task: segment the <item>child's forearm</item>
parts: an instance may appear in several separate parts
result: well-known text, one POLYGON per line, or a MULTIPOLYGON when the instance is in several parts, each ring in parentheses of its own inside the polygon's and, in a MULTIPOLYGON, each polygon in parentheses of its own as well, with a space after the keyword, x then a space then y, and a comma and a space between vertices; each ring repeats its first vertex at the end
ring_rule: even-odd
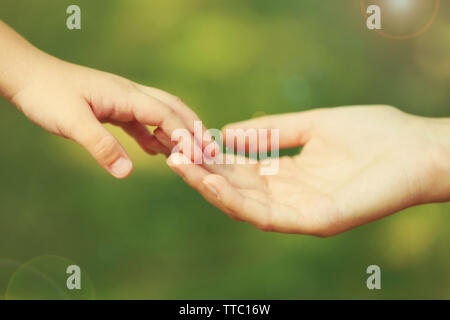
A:
POLYGON ((0 94, 9 100, 13 99, 14 95, 27 85, 27 83, 33 79, 33 74, 44 58, 47 55, 33 46, 11 28, 0 20, 0 94))

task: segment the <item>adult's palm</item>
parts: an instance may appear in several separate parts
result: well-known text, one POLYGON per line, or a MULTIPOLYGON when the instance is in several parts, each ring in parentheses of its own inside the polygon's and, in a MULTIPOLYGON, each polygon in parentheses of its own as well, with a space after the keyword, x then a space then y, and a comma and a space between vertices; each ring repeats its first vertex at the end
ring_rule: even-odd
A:
POLYGON ((238 164, 210 165, 176 164, 169 158, 168 164, 190 185, 196 189, 209 201, 235 219, 250 222, 263 230, 324 236, 333 235, 420 203, 440 200, 441 190, 450 187, 449 182, 438 187, 432 185, 440 171, 434 161, 438 158, 435 133, 440 131, 440 120, 429 120, 409 115, 391 107, 383 106, 367 107, 345 107, 269 116, 230 125, 224 129, 258 129, 263 128, 280 130, 280 148, 303 147, 299 154, 291 157, 286 156, 279 159, 279 171, 273 175, 260 175, 260 164, 238 164))

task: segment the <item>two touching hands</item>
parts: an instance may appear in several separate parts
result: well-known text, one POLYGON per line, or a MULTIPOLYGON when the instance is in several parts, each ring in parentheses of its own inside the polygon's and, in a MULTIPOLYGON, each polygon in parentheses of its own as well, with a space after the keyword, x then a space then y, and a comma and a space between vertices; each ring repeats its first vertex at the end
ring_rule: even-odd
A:
POLYGON ((187 183, 197 190, 209 201, 234 219, 250 222, 262 230, 323 236, 334 235, 412 206, 431 202, 450 201, 450 119, 430 119, 413 116, 387 106, 355 106, 316 110, 264 117, 229 125, 225 128, 257 129, 262 128, 272 129, 279 128, 281 148, 303 147, 300 153, 292 157, 280 157, 278 174, 260 176, 258 165, 208 165, 174 164, 169 157, 168 163, 187 183))
MULTIPOLYGON (((221 165, 193 164, 190 157, 183 164, 173 160, 171 135, 177 129, 184 128, 193 134, 197 115, 180 100, 167 92, 138 84, 114 75, 74 65, 54 58, 33 47, 7 26, 0 22, 0 47, 11 48, 0 52, 0 93, 12 102, 31 120, 52 133, 78 142, 111 174, 118 178, 126 178, 132 172, 132 162, 122 146, 101 123, 107 122, 120 126, 137 141, 142 148, 151 155, 161 153, 169 157, 168 165, 209 201, 234 219, 249 222, 264 230, 325 236, 333 235, 417 204, 450 200, 450 120, 423 118, 409 115, 391 107, 378 106, 333 108, 265 117, 227 126, 227 128, 280 129, 280 148, 304 147, 297 156, 280 158, 278 174, 263 176, 259 175, 259 165, 245 164, 225 164, 221 165), (157 127, 152 133, 147 129, 147 125, 157 127)), ((199 145, 191 135, 192 146, 199 145)))

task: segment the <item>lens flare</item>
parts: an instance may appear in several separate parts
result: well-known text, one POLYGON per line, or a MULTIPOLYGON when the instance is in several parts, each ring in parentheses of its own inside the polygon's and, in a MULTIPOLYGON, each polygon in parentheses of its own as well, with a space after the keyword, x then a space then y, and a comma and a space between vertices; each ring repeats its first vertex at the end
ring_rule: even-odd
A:
POLYGON ((403 13, 411 9, 412 1, 410 0, 390 0, 388 1, 389 7, 393 10, 398 11, 403 13))
POLYGON ((384 37, 396 40, 404 40, 417 37, 424 33, 433 23, 438 14, 441 0, 360 0, 361 11, 366 21, 369 17, 366 10, 369 5, 378 5, 381 9, 381 20, 382 28, 374 30, 384 37))

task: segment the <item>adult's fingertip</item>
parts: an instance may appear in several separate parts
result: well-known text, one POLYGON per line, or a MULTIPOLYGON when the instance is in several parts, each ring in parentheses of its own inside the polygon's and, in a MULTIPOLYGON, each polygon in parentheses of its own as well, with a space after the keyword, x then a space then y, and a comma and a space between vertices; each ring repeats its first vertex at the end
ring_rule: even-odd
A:
POLYGON ((171 159, 171 155, 170 154, 166 160, 166 164, 170 167, 173 167, 174 165, 174 164, 171 159))
POLYGON ((172 167, 176 165, 175 161, 174 163, 174 158, 177 156, 179 156, 179 153, 171 153, 168 157, 166 161, 167 165, 170 167, 172 167))
POLYGON ((179 166, 185 164, 192 164, 191 160, 183 154, 178 152, 177 152, 170 154, 170 155, 167 160, 167 164, 171 167, 174 167, 179 166))

